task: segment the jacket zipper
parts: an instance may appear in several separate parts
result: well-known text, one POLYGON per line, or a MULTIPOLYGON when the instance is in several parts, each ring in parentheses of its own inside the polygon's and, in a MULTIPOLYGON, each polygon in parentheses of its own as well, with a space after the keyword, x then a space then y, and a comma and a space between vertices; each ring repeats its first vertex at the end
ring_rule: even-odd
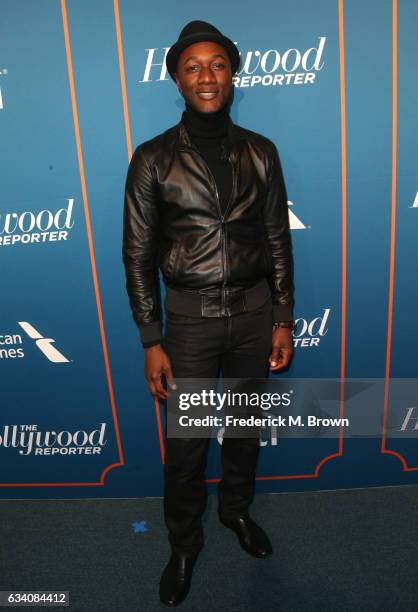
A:
POLYGON ((232 187, 231 191, 227 205, 225 209, 224 216, 221 218, 224 237, 223 243, 225 248, 225 269, 224 274, 223 293, 224 307, 225 317, 227 317, 226 304, 226 286, 230 280, 229 269, 226 251, 226 225, 224 224, 224 220, 227 216, 231 202, 235 193, 236 175, 236 170, 235 166, 232 162, 229 156, 228 160, 232 167, 232 187))
POLYGON ((226 241, 226 236, 225 217, 226 217, 234 194, 236 177, 234 165, 230 162, 232 166, 233 182, 231 193, 226 207, 224 215, 222 215, 218 190, 215 178, 207 163, 197 149, 190 147, 189 150, 197 154, 206 167, 215 187, 216 198, 219 216, 221 223, 222 260, 223 277, 222 298, 222 316, 227 319, 226 300, 226 285, 229 278, 227 266, 226 241))

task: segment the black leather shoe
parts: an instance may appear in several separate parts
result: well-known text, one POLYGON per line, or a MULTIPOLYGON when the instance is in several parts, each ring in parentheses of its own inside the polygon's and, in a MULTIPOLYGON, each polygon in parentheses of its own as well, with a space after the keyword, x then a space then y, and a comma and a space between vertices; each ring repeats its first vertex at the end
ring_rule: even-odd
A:
POLYGON ((186 597, 189 591, 193 568, 198 555, 191 557, 173 553, 169 561, 162 574, 160 582, 160 601, 166 605, 174 607, 181 603, 186 597))
POLYGON ((272 554, 273 550, 269 538, 262 528, 257 525, 248 515, 234 518, 235 519, 224 519, 220 516, 220 521, 227 527, 231 529, 237 534, 241 547, 249 554, 258 558, 263 558, 272 554))

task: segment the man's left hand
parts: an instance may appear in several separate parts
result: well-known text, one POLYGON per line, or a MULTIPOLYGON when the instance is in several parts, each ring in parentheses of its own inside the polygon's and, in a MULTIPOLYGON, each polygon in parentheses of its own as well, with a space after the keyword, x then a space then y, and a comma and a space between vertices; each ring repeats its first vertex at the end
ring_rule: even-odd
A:
POLYGON ((293 353, 293 339, 291 330, 287 328, 278 328, 273 331, 272 338, 272 350, 269 359, 271 371, 276 371, 285 368, 289 363, 293 353))

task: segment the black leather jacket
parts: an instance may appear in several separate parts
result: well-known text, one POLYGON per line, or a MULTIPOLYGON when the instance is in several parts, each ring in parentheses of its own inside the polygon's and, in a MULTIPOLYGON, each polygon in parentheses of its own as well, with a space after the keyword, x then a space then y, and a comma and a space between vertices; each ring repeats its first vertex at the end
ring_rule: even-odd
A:
POLYGON ((220 296, 202 316, 221 317, 233 314, 229 304, 237 292, 255 285, 264 278, 268 281, 272 297, 275 321, 293 319, 293 267, 286 192, 277 150, 274 144, 265 137, 236 125, 230 120, 228 131, 229 150, 227 154, 233 170, 233 186, 228 206, 222 216, 215 181, 206 163, 192 143, 182 122, 137 147, 130 162, 125 187, 123 253, 126 275, 126 284, 133 316, 139 328, 142 342, 160 338, 162 314, 158 268, 162 271, 165 286, 172 289, 220 296))

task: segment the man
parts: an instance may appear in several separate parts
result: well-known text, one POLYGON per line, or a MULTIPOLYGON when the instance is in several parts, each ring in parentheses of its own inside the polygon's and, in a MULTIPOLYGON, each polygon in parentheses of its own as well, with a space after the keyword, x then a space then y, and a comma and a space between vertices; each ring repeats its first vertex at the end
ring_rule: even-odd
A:
MULTIPOLYGON (((185 26, 166 57, 167 69, 185 100, 186 109, 179 124, 136 148, 128 170, 125 195, 123 256, 126 269, 127 287, 134 319, 138 325, 145 352, 145 376, 152 395, 164 401, 168 396, 167 386, 174 388, 176 378, 216 378, 221 369, 224 378, 267 377, 269 372, 286 367, 292 355, 293 303, 292 257, 286 193, 276 146, 267 138, 233 124, 229 116, 233 93, 232 77, 238 69, 240 58, 235 44, 209 23, 194 20, 185 26), (166 331, 161 332, 162 312, 159 285, 158 266, 165 282, 166 331)), ((187 595, 194 564, 203 543, 201 518, 205 508, 207 494, 204 479, 208 439, 174 439, 165 435, 164 509, 172 555, 161 577, 160 596, 162 602, 171 606, 179 604, 187 595)), ((253 499, 259 439, 230 437, 223 440, 221 453, 223 474, 219 487, 219 515, 221 522, 235 532, 243 549, 254 557, 266 557, 273 549, 266 534, 250 517, 247 511, 253 499)))

